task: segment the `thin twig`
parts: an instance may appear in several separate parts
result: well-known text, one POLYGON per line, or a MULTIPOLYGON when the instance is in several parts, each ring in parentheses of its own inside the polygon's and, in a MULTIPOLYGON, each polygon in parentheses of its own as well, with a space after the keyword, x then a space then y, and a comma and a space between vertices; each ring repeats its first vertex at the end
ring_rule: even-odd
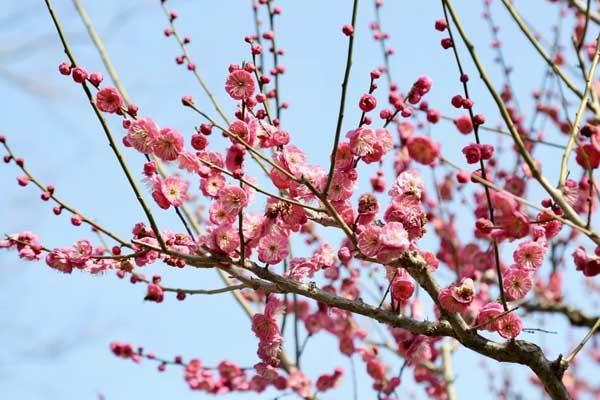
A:
MULTIPOLYGON (((109 142, 109 144, 123 171, 139 203, 142 208, 161 247, 161 249, 166 247, 155 220, 138 187, 118 148, 108 125, 103 115, 95 103, 91 92, 87 84, 84 81, 81 85, 98 119, 109 142)), ((46 5, 57 31, 63 46, 65 52, 74 68, 77 63, 71 51, 59 21, 55 13, 50 0, 45 0, 46 5)))
POLYGON ((333 179, 337 155, 339 140, 344 116, 346 96, 347 88, 349 80, 352 63, 352 57, 354 41, 354 36, 356 33, 356 21, 358 6, 358 0, 354 0, 353 3, 352 22, 351 23, 353 30, 352 34, 349 37, 346 64, 343 82, 336 128, 335 136, 330 158, 330 167, 326 184, 323 193, 325 198, 326 198, 333 179))
POLYGON ((598 35, 596 42, 596 50, 586 80, 584 93, 577 111, 575 119, 571 127, 570 136, 561 160, 561 166, 558 187, 563 188, 567 176, 568 168, 568 160, 574 144, 576 136, 579 132, 579 127, 591 89, 593 79, 598 62, 600 58, 600 35, 598 35))
MULTIPOLYGON (((501 300, 504 310, 508 310, 508 307, 503 285, 503 281, 502 272, 500 264, 499 246, 496 240, 492 238, 492 244, 494 252, 495 266, 501 300)), ((449 36, 452 43, 452 49, 460 75, 460 77, 464 76, 464 72, 453 35, 451 25, 448 16, 447 8, 443 0, 442 1, 442 6, 449 36)), ((489 188, 484 184, 484 189, 490 221, 495 225, 495 215, 489 188)), ((472 108, 469 108, 468 111, 474 130, 475 139, 477 144, 481 144, 479 133, 479 125, 475 120, 474 114, 472 108)), ((481 173, 483 180, 488 180, 486 169, 483 158, 480 158, 479 163, 481 173)), ((465 79, 462 83, 464 95, 468 99, 470 99, 467 81, 465 79)))
MULTIPOLYGON (((585 96, 583 94, 570 79, 550 57, 546 51, 538 41, 535 36, 530 30, 525 23, 515 8, 509 0, 501 0, 521 30, 525 35, 529 41, 546 62, 552 69, 575 95, 581 99, 585 96)), ((598 106, 586 100, 584 103, 590 110, 596 114, 600 114, 600 110, 598 106)))
POLYGON ((598 318, 598 319, 594 325, 579 344, 575 347, 565 359, 566 362, 569 363, 574 359, 579 352, 600 327, 600 318, 598 318))

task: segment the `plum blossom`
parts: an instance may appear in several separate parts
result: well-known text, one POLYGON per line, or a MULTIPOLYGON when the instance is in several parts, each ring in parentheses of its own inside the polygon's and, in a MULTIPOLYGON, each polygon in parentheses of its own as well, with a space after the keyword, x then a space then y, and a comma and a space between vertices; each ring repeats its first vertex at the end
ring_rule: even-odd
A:
POLYGON ((350 141, 350 147, 354 155, 359 157, 363 157, 375 151, 375 144, 377 141, 377 136, 374 130, 370 128, 362 127, 355 130, 348 132, 346 136, 350 141))
POLYGON ((398 258, 408 249, 410 242, 408 233, 400 222, 392 221, 383 226, 380 233, 381 247, 376 255, 379 261, 386 263, 390 262, 394 259, 398 258))
POLYGON ((229 96, 236 100, 243 100, 247 99, 253 95, 256 86, 253 78, 251 74, 243 69, 238 69, 231 72, 228 76, 225 83, 225 89, 229 96))
POLYGON ((465 312, 473 301, 475 293, 475 288, 472 279, 466 278, 461 281, 459 285, 452 285, 449 287, 441 290, 438 296, 438 300, 442 308, 449 312, 465 312))
POLYGON ((220 202, 225 213, 230 214, 238 214, 242 209, 248 205, 248 196, 246 192, 240 186, 229 185, 222 188, 219 192, 218 196, 219 204, 220 202))
POLYGON ((24 231, 15 235, 8 235, 6 239, 0 241, 0 248, 9 248, 16 247, 20 258, 32 261, 40 259, 42 250, 41 244, 37 235, 28 231, 24 231))
POLYGON ((158 135, 152 140, 151 145, 153 153, 163 161, 174 161, 178 158, 183 149, 183 137, 177 130, 170 128, 164 128, 160 130, 158 135))
POLYGON ((513 259, 520 267, 532 270, 536 270, 543 264, 546 247, 538 241, 523 241, 513 253, 513 259))
POLYGON ((375 225, 369 225, 366 229, 362 231, 358 237, 358 241, 357 245, 362 254, 368 257, 373 257, 377 255, 383 245, 381 239, 381 234, 382 228, 375 225))
POLYGON ((286 258, 289 252, 289 241, 287 236, 279 233, 272 233, 265 236, 259 241, 258 252, 258 257, 261 262, 273 265, 278 264, 286 258))
POLYGON ((480 329, 491 331, 496 331, 498 326, 498 322, 497 317, 504 312, 502 305, 498 303, 493 302, 486 304, 480 308, 476 321, 477 325, 480 325, 480 329))
POLYGON ((408 140, 406 145, 411 158, 417 162, 424 165, 432 165, 436 160, 440 152, 440 147, 438 143, 425 136, 411 136, 408 140))
POLYGON ((151 153, 154 140, 159 136, 159 127, 153 120, 147 117, 142 117, 132 122, 128 130, 126 137, 129 145, 130 145, 140 152, 147 154, 151 153))
POLYGON ((499 334, 503 337, 507 339, 512 339, 516 337, 521 333, 522 329, 522 322, 520 318, 513 312, 505 315, 499 318, 497 322, 497 330, 499 334))
POLYGON ((410 241, 414 241, 422 237, 425 232, 425 225, 427 221, 427 217, 421 208, 419 199, 413 195, 404 195, 395 197, 392 199, 392 203, 384 213, 384 220, 389 223, 393 221, 400 222, 408 233, 410 241))
POLYGON ((464 134, 468 134, 472 132, 473 130, 473 123, 469 115, 462 115, 454 119, 455 126, 456 126, 460 133, 464 134))
POLYGON ((92 255, 94 250, 92 243, 88 240, 78 240, 69 251, 69 260, 72 265, 78 268, 83 268, 92 255))
POLYGON ((238 230, 230 224, 225 223, 219 226, 213 230, 212 235, 213 243, 217 250, 225 254, 230 254, 234 251, 239 248, 240 244, 240 239, 238 230))
POLYGON ((289 278, 299 282, 303 281, 306 277, 310 277, 314 276, 315 272, 319 270, 319 266, 311 259, 301 258, 295 257, 290 260, 290 268, 287 274, 289 278))
POLYGON ((504 290, 508 300, 518 300, 524 298, 531 289, 533 285, 533 281, 531 275, 531 271, 526 269, 517 266, 510 268, 503 273, 503 282, 504 290))
MULTIPOLYGON (((264 367, 277 367, 279 363, 279 355, 283 342, 283 338, 280 334, 278 323, 276 318, 283 310, 283 305, 275 296, 269 296, 264 313, 256 313, 252 318, 252 330, 259 340, 258 350, 257 353, 260 359, 266 364, 264 367)), ((268 368, 264 369, 261 367, 256 369, 262 377, 271 369, 268 368)))
POLYGON ((168 209, 172 205, 176 207, 182 206, 188 195, 187 191, 189 184, 186 180, 176 176, 170 176, 164 179, 157 177, 153 185, 153 189, 152 196, 160 207, 164 209, 168 209))
POLYGON ((391 294, 392 299, 398 303, 403 304, 411 297, 415 290, 415 285, 412 279, 405 274, 407 273, 403 273, 396 277, 393 281, 390 288, 391 294))
POLYGON ((65 273, 71 273, 73 269, 73 265, 72 265, 70 260, 69 255, 71 249, 67 248, 58 248, 54 249, 47 254, 45 260, 47 265, 52 268, 65 273))
POLYGON ((213 198, 217 198, 220 191, 226 184, 225 178, 221 174, 217 175, 212 175, 207 177, 200 180, 200 188, 202 192, 205 196, 213 198))
POLYGON ((236 138, 230 135, 229 137, 233 145, 234 144, 240 144, 237 138, 241 139, 249 145, 253 146, 256 134, 256 130, 251 128, 246 122, 240 120, 236 120, 230 125, 228 130, 234 135, 238 137, 236 138))
POLYGON ((99 109, 104 112, 111 113, 116 113, 120 110, 123 105, 123 100, 120 95, 118 91, 113 87, 107 87, 98 91, 96 95, 96 104, 99 109))
POLYGON ((319 392, 324 392, 329 390, 333 388, 339 384, 343 375, 343 368, 337 367, 332 374, 326 374, 319 376, 316 383, 316 387, 319 392))
POLYGON ((375 135, 376 141, 373 146, 373 151, 369 153, 362 158, 364 162, 368 164, 378 162, 382 159, 384 155, 388 153, 393 147, 393 139, 391 133, 387 129, 383 128, 379 128, 375 130, 375 135))
POLYGON ((201 167, 201 163, 197 157, 197 156, 193 154, 186 151, 182 151, 179 155, 178 160, 178 164, 179 168, 188 172, 193 173, 198 173, 201 167))
POLYGON ((421 196, 425 189, 425 185, 423 180, 417 171, 404 171, 399 174, 389 191, 388 194, 393 197, 397 197, 405 195, 412 195, 419 199, 421 198, 421 196))
POLYGON ((573 259, 576 266, 576 271, 581 271, 587 277, 591 277, 600 274, 600 256, 594 255, 588 255, 585 249, 580 246, 573 253, 573 259))

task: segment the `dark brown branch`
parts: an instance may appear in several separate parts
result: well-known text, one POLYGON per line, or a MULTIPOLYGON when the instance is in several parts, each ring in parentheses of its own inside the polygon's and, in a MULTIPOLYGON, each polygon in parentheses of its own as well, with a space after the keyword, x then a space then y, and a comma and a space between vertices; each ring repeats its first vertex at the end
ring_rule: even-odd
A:
POLYGON ((559 303, 530 302, 522 304, 521 308, 531 313, 563 314, 567 318, 572 326, 581 327, 586 327, 591 328, 600 317, 598 316, 592 316, 570 305, 559 303))

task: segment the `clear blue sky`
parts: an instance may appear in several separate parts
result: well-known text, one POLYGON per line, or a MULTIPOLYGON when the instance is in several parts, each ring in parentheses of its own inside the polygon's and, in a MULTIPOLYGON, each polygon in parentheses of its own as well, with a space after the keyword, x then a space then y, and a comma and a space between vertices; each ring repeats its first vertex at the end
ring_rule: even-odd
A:
MULTIPOLYGON (((0 257, 0 338, 4 345, 0 353, 0 394, 13 399, 93 399, 101 392, 110 400, 138 398, 161 399, 204 399, 207 395, 188 391, 180 370, 172 367, 164 374, 156 373, 155 364, 144 362, 139 366, 113 357, 107 347, 112 340, 128 341, 167 357, 177 354, 199 357, 211 366, 226 358, 248 367, 256 362, 256 343, 247 320, 229 295, 190 298, 181 304, 170 297, 162 305, 144 302, 144 286, 132 287, 112 274, 95 277, 82 274, 61 275, 41 264, 21 262, 14 253, 1 252, 0 257)), ((125 237, 135 222, 144 220, 116 163, 96 120, 80 89, 57 73, 57 65, 65 58, 42 0, 5 1, 0 19, 0 132, 6 133, 15 152, 25 157, 29 168, 44 182, 56 184, 58 196, 125 237)), ((284 127, 291 132, 294 143, 307 150, 311 162, 326 165, 335 126, 347 45, 339 29, 350 20, 352 1, 281 1, 284 11, 277 21, 278 44, 287 50, 281 62, 288 68, 281 85, 282 97, 292 106, 283 115, 284 127)), ((181 96, 190 93, 203 108, 215 114, 190 73, 173 63, 179 47, 161 34, 166 22, 157 1, 139 0, 130 1, 84 1, 131 96, 145 115, 150 115, 162 125, 178 127, 188 138, 199 118, 179 105, 181 96)), ((433 21, 441 16, 440 1, 387 1, 382 22, 397 53, 392 59, 393 74, 403 90, 422 74, 430 75, 435 83, 427 101, 451 114, 449 98, 460 91, 454 59, 438 45, 441 35, 433 29, 433 21)), ((179 31, 192 37, 191 51, 201 72, 230 113, 233 109, 222 88, 228 64, 248 59, 243 36, 254 31, 249 0, 197 1, 169 1, 180 12, 179 31)), ((0 166, 0 234, 26 230, 38 232, 47 247, 70 245, 77 237, 93 237, 86 228, 73 229, 65 216, 56 218, 34 188, 17 188, 15 167, 0 166)), ((522 105, 530 104, 529 93, 540 82, 544 67, 499 4, 495 4, 505 50, 515 70, 513 81, 522 105)), ((378 45, 372 41, 368 25, 374 18, 372 1, 361 0, 345 128, 354 125, 359 117, 354 105, 368 85, 368 72, 382 63, 378 45)), ((91 70, 102 70, 102 64, 69 0, 54 2, 79 62, 91 70)), ((456 6, 492 76, 501 83, 500 69, 493 62, 489 31, 481 15, 480 1, 456 0, 456 6)), ((348 367, 348 361, 336 355, 338 345, 329 337, 322 335, 308 343, 305 365, 313 378, 338 366, 348 367)), ((459 398, 469 398, 474 391, 485 398, 487 387, 476 357, 465 349, 458 350, 455 365, 459 398)), ((160 272, 168 284, 199 288, 216 288, 222 285, 213 271, 172 270, 158 265, 147 271, 160 272)), ((557 10, 544 2, 517 1, 524 15, 547 37, 557 10)), ((442 145, 442 152, 449 159, 462 162, 459 149, 467 142, 449 124, 439 123, 431 133, 442 145)), ((498 116, 465 54, 464 63, 471 76, 476 108, 496 124, 498 116)), ((552 347, 551 355, 566 350, 560 336, 523 335, 552 347)), ((409 370, 399 394, 425 398, 422 388, 411 383, 409 370)), ((556 149, 538 153, 550 174, 556 173, 556 149)), ((368 398, 371 383, 359 361, 360 398, 368 398)), ((351 385, 348 374, 343 388, 323 398, 349 398, 351 385)), ((180 229, 170 213, 159 212, 161 226, 180 229)), ((142 158, 127 152, 133 171, 141 171, 142 158)), ((361 188, 366 191, 372 168, 361 174, 361 188)), ((507 370, 515 377, 527 371, 513 365, 507 370)), ((436 248, 430 237, 423 241, 423 248, 436 248)), ((111 124, 120 137, 119 122, 113 118, 111 124)), ((389 364, 396 370, 402 361, 395 358, 389 364)), ((564 332, 561 319, 552 328, 564 332)), ((488 136, 484 139, 496 144, 497 137, 488 136)))

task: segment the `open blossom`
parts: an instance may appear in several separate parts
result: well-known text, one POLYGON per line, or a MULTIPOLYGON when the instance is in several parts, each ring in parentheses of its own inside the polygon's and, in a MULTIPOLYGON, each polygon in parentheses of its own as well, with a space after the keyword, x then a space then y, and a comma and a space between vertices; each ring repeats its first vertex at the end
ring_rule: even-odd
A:
POLYGON ((514 261, 521 267, 527 269, 536 270, 543 264, 546 247, 538 241, 527 241, 520 243, 514 252, 513 257, 514 261))
POLYGON ((277 159, 280 165, 292 174, 299 177, 303 174, 307 166, 305 153, 300 149, 293 145, 284 145, 282 151, 276 153, 277 159))
POLYGON ((329 268, 335 266, 337 260, 336 259, 334 251, 330 244, 326 243, 322 243, 317 249, 314 253, 311 259, 317 266, 319 268, 329 268))
POLYGON ((519 239, 524 237, 528 235, 529 231, 529 221, 526 215, 518 211, 514 211, 503 215, 500 219, 500 224, 502 228, 501 232, 503 236, 507 237, 512 240, 513 239, 519 239))
POLYGON ((369 225, 366 229, 362 231, 358 237, 357 245, 362 254, 368 257, 373 257, 377 255, 382 246, 381 235, 382 228, 374 225, 369 225))
POLYGON ((226 211, 222 203, 217 201, 210 206, 209 211, 209 218, 210 222, 216 225, 220 225, 224 223, 233 223, 237 219, 238 215, 226 211))
POLYGON ((120 95, 118 91, 113 87, 107 87, 98 91, 96 95, 96 104, 99 109, 104 112, 111 113, 117 113, 123 105, 123 100, 120 95))
POLYGON ((274 137, 277 133, 279 131, 278 128, 272 125, 265 121, 260 121, 254 118, 249 120, 248 124, 250 129, 254 129, 255 131, 256 138, 260 147, 265 148, 269 148, 275 146, 275 142, 274 137))
POLYGON ((222 205, 223 211, 229 214, 238 214, 242 209, 248 205, 248 196, 246 192, 240 186, 229 185, 222 188, 219 193, 219 201, 222 205))
POLYGON ((258 257, 261 262, 273 265, 277 264, 287 257, 289 250, 289 241, 287 236, 279 233, 270 233, 262 238, 259 243, 258 252, 258 257))
POLYGON ((71 249, 67 248, 57 248, 59 249, 54 249, 47 254, 45 260, 47 265, 52 268, 65 273, 71 273, 73 269, 73 265, 71 263, 69 255, 71 249))
POLYGON ((400 222, 391 221, 384 225, 381 231, 381 243, 385 246, 392 247, 401 251, 405 251, 409 247, 408 234, 400 222))
POLYGON ((562 230, 563 224, 562 222, 557 220, 547 212, 540 212, 536 217, 536 221, 538 222, 537 226, 540 226, 544 229, 545 239, 549 240, 556 236, 562 230))
POLYGON ((488 303, 481 307, 479 311, 476 321, 477 325, 481 325, 480 329, 491 331, 497 331, 497 317, 504 312, 504 310, 501 304, 493 302, 494 303, 488 303))
POLYGON ((222 174, 219 170, 208 165, 206 162, 208 162, 221 169, 225 167, 225 162, 224 158, 222 154, 218 152, 206 151, 196 152, 198 158, 201 163, 201 167, 198 172, 201 177, 206 178, 215 175, 220 175, 222 174))
POLYGON ((391 134, 387 129, 383 128, 379 128, 375 130, 375 136, 376 140, 373 146, 373 151, 366 155, 362 158, 364 162, 368 164, 378 162, 382 160, 383 156, 393 148, 393 138, 391 134))
MULTIPOLYGON (((136 265, 140 267, 153 263, 157 260, 160 255, 159 251, 150 250, 137 255, 134 259, 136 265)), ((159 245, 157 239, 150 237, 144 237, 138 240, 143 243, 156 247, 159 245)), ((148 250, 145 248, 140 245, 135 245, 134 247, 139 253, 143 250, 148 250)))
POLYGON ((338 173, 337 170, 334 174, 328 195, 329 199, 333 201, 340 201, 348 199, 352 196, 356 182, 352 175, 346 172, 339 171, 338 173))
POLYGON ((381 128, 376 130, 366 127, 361 127, 359 128, 348 132, 346 136, 350 141, 350 149, 355 156, 362 157, 365 163, 371 163, 380 161, 384 155, 392 149, 393 145, 393 139, 390 132, 386 128, 381 128))
POLYGON ((246 151, 245 147, 239 144, 235 144, 227 148, 225 163, 227 169, 232 172, 241 171, 243 170, 243 164, 245 159, 246 151))
POLYGON ((404 171, 399 174, 389 191, 388 194, 393 197, 397 197, 403 195, 412 195, 419 199, 421 198, 421 196, 425 189, 425 185, 423 180, 417 171, 404 171))
POLYGON ((304 398, 310 397, 311 389, 311 382, 309 378, 303 373, 298 369, 294 369, 288 376, 288 384, 290 388, 300 396, 304 398))
POLYGON ((518 300, 524 298, 531 289, 533 285, 533 281, 531 275, 531 271, 526 269, 520 268, 518 266, 510 268, 503 273, 503 282, 505 294, 509 300, 518 300))
POLYGON ((238 230, 228 223, 224 223, 213 230, 212 235, 213 243, 217 250, 225 254, 230 254, 240 247, 240 238, 238 230))
POLYGON ((213 198, 217 198, 220 190, 224 187, 226 183, 225 178, 221 175, 212 175, 206 178, 202 178, 200 181, 200 189, 204 195, 213 198))
POLYGON ((287 276, 291 279, 297 281, 303 281, 306 277, 310 277, 314 276, 314 273, 319 270, 319 265, 311 259, 301 258, 295 257, 290 260, 290 267, 287 276))
POLYGON ((513 312, 505 315, 499 318, 497 322, 497 330, 499 334, 503 337, 507 339, 511 339, 517 337, 520 333, 522 329, 522 322, 520 318, 513 312))
POLYGON ((158 157, 164 161, 172 161, 176 160, 183 149, 183 137, 179 132, 171 128, 163 128, 151 143, 153 153, 158 157))
POLYGON ((401 350, 404 354, 407 361, 413 365, 422 363, 431 360, 432 354, 430 339, 424 335, 417 335, 412 337, 408 340, 401 344, 401 350))
POLYGON ((300 230, 300 227, 306 223, 307 219, 306 211, 302 207, 295 205, 273 198, 268 198, 265 214, 270 222, 278 222, 280 228, 288 229, 296 232, 300 230))
POLYGON ((129 144, 137 150, 145 154, 148 154, 152 152, 153 141, 159 136, 159 127, 153 120, 147 117, 142 117, 132 122, 127 133, 127 140, 129 144))
POLYGON ((69 260, 73 266, 80 268, 84 267, 86 263, 92 255, 94 249, 92 243, 88 240, 79 240, 74 244, 69 253, 69 260))
POLYGON ((39 260, 41 256, 42 248, 41 244, 37 235, 28 231, 24 231, 15 235, 10 235, 5 239, 0 241, 0 248, 9 248, 16 247, 20 258, 32 261, 35 260, 39 260))
POLYGON ((378 252, 377 255, 378 260, 382 262, 388 263, 395 259, 400 257, 408 248, 410 244, 408 232, 403 227, 402 223, 393 221, 383 226, 380 236, 382 246, 378 252))
POLYGON ((397 196, 392 199, 392 203, 385 212, 384 219, 386 222, 390 222, 394 221, 402 223, 404 229, 408 232, 409 238, 412 241, 419 239, 425 232, 425 225, 427 221, 427 217, 420 206, 421 203, 419 199, 413 195, 403 195, 401 196, 397 196))
POLYGON ((430 165, 434 163, 439 155, 440 151, 440 147, 438 143, 425 136, 411 136, 408 140, 406 145, 410 156, 412 159, 421 164, 430 165))
POLYGON ((182 205, 188 196, 187 192, 189 183, 185 180, 176 176, 171 176, 164 179, 158 178, 153 188, 152 196, 161 208, 166 209, 171 205, 178 207, 182 205))
POLYGON ((346 170, 353 167, 354 157, 350 144, 347 142, 343 142, 338 145, 336 156, 336 162, 335 166, 337 170, 346 170))
POLYGON ((355 156, 363 157, 375 151, 375 144, 377 141, 377 135, 373 129, 364 127, 359 128, 348 132, 346 136, 350 141, 350 145, 352 152, 355 156))
POLYGON ((252 319, 252 330, 259 339, 266 340, 275 337, 279 334, 279 328, 277 324, 277 320, 271 316, 264 314, 260 313, 256 313, 252 319))
POLYGON ((237 69, 230 73, 227 78, 225 84, 225 89, 232 98, 236 100, 243 100, 247 99, 252 96, 255 90, 255 83, 253 78, 251 74, 245 70, 237 69))
POLYGON ((452 285, 449 287, 441 290, 438 296, 439 303, 446 311, 453 312, 464 312, 473 301, 475 293, 475 288, 472 279, 467 278, 462 280, 460 284, 456 285, 452 285))
POLYGON ((197 156, 193 154, 186 151, 182 151, 179 155, 178 160, 179 168, 183 170, 187 171, 191 173, 196 173, 200 171, 201 164, 197 156))

